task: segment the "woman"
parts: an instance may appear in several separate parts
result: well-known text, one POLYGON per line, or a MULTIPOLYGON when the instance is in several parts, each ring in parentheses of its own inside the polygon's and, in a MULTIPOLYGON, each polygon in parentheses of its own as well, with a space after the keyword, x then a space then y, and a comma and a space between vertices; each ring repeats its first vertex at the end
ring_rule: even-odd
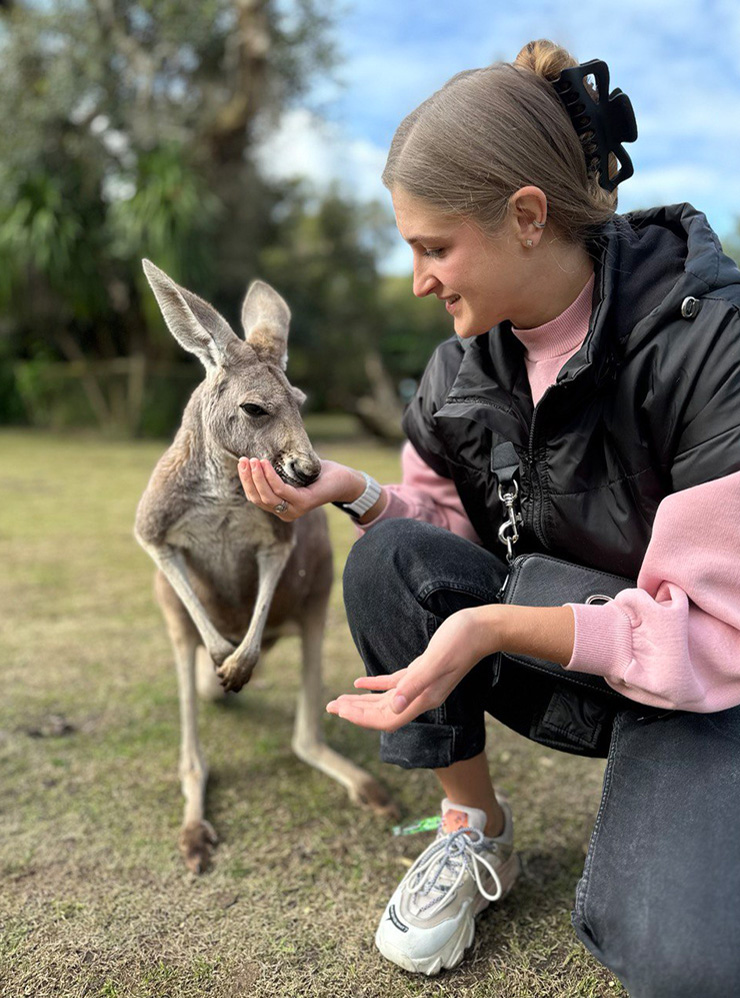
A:
POLYGON ((740 276, 702 215, 686 204, 618 216, 614 186, 630 172, 620 143, 637 136, 627 98, 608 94, 608 71, 598 71, 599 93, 573 89, 591 70, 548 41, 526 45, 514 62, 458 75, 403 121, 394 139, 384 175, 401 233, 414 250, 414 294, 443 300, 457 335, 437 348, 404 418, 403 485, 381 488, 361 472, 325 461, 321 478, 308 489, 293 490, 263 461, 241 461, 246 497, 288 520, 331 500, 357 518, 363 533, 344 571, 349 622, 369 675, 354 684, 375 694, 342 695, 326 709, 350 721, 381 731, 381 758, 405 767, 432 767, 444 791, 440 832, 402 881, 385 910, 375 939, 383 954, 405 968, 429 974, 458 963, 473 939, 475 914, 510 890, 518 871, 509 805, 494 793, 484 750, 484 711, 532 739, 568 751, 608 758, 604 794, 575 903, 573 925, 584 944, 638 996, 724 996, 739 992, 740 782, 736 760, 740 726, 740 276), (520 503, 516 552, 537 551, 637 580, 606 605, 533 608, 498 603, 507 569, 498 533, 505 516, 498 489, 512 454, 520 503), (564 667, 554 678, 543 678, 508 659, 498 667, 496 652, 531 654, 564 667))

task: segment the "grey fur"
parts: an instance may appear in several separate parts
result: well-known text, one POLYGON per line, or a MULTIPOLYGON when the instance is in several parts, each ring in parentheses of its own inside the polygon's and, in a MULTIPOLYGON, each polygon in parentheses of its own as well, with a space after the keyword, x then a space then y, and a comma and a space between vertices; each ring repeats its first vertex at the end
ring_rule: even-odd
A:
POLYGON ((253 282, 241 310, 248 340, 242 340, 210 305, 180 286, 147 259, 142 264, 171 333, 183 347, 198 356, 206 370, 206 379, 192 392, 174 441, 155 467, 136 514, 135 537, 157 564, 155 589, 173 645, 178 673, 181 719, 180 773, 186 810, 179 842, 189 868, 198 873, 206 864, 216 837, 203 815, 207 767, 198 740, 195 689, 213 696, 215 675, 225 690, 238 691, 249 681, 262 649, 270 646, 284 633, 300 633, 303 651, 303 679, 293 735, 293 748, 301 758, 344 784, 353 800, 367 802, 384 811, 390 806, 385 792, 368 774, 323 744, 322 732, 321 647, 332 577, 332 558, 325 513, 318 508, 289 525, 246 501, 236 467, 240 456, 267 458, 292 485, 307 485, 318 477, 321 466, 303 425, 298 407, 305 397, 289 383, 284 373, 290 312, 282 298, 267 283, 253 282), (244 403, 259 406, 267 415, 250 415, 240 408, 244 403))

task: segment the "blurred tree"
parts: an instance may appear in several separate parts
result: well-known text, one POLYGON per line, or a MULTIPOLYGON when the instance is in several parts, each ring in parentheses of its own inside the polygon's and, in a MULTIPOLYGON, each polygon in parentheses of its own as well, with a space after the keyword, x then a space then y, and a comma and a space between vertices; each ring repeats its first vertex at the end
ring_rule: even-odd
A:
POLYGON ((401 407, 399 382, 418 378, 435 346, 452 331, 450 320, 436 299, 419 301, 412 295, 410 277, 381 277, 376 263, 390 250, 391 212, 378 204, 354 205, 334 191, 313 205, 298 185, 282 206, 285 215, 275 238, 260 254, 261 273, 284 293, 292 308, 290 355, 291 377, 309 392, 313 408, 354 411, 368 430, 382 437, 399 440, 401 407))
MULTIPOLYGON (((167 358, 175 348, 145 290, 139 257, 151 255, 178 280, 216 298, 216 304, 233 315, 248 276, 256 272, 261 247, 272 238, 276 228, 274 210, 283 193, 261 180, 251 161, 254 122, 259 116, 276 115, 305 91, 316 73, 329 70, 333 62, 326 5, 316 0, 208 0, 194 5, 150 0, 61 0, 33 3, 6 5, 0 14, 0 84, 4 92, 0 152, 0 356, 118 357, 138 354, 167 358)), ((101 406, 105 392, 89 383, 101 406)))
POLYGON ((387 366, 397 379, 418 379, 434 349, 442 340, 453 334, 453 324, 443 305, 432 295, 420 300, 412 295, 412 280, 410 275, 386 277, 380 286, 380 307, 383 313, 384 321, 379 347, 387 366))
POLYGON ((353 408, 353 401, 368 383, 363 366, 364 355, 379 339, 382 322, 378 293, 379 283, 373 247, 363 243, 363 234, 389 222, 376 206, 354 206, 332 192, 313 207, 301 187, 294 187, 290 199, 283 204, 284 217, 275 237, 263 250, 260 257, 261 273, 281 291, 290 304, 293 316, 291 328, 291 375, 298 383, 311 389, 314 405, 321 408, 353 408))
MULTIPOLYGON (((405 280, 379 277, 377 263, 387 251, 392 215, 378 205, 358 206, 333 191, 320 199, 298 184, 269 184, 258 172, 253 155, 257 123, 266 127, 304 93, 315 76, 333 67, 329 16, 320 0, 205 0, 197 6, 150 0, 26 0, 0 12, 0 81, 5 95, 0 132, 0 359, 24 358, 16 381, 42 421, 55 393, 64 399, 64 419, 76 420, 81 404, 104 426, 140 430, 142 405, 157 403, 143 429, 168 433, 200 371, 194 360, 179 381, 172 363, 185 358, 166 328, 142 275, 140 257, 149 256, 177 280, 208 299, 234 322, 248 280, 257 275, 272 282, 289 302, 294 316, 291 338, 291 377, 309 392, 313 407, 356 411, 377 433, 398 433, 398 381, 418 377, 433 346, 449 331, 444 313, 429 302, 415 303, 405 280), (85 392, 78 405, 66 389, 68 373, 85 392)), ((18 414, 18 399, 0 390, 0 421, 18 414)), ((0 389, 11 387, 6 367, 0 389)))

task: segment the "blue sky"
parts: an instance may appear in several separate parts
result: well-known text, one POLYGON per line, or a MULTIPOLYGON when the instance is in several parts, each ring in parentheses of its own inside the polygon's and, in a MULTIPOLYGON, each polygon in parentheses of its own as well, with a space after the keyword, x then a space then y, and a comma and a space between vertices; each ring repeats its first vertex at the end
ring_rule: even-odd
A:
MULTIPOLYGON (((346 0, 335 30, 341 59, 336 82, 320 81, 303 105, 289 112, 267 139, 264 154, 273 171, 283 176, 303 175, 320 189, 335 179, 356 198, 390 201, 379 179, 393 132, 403 116, 459 70, 514 58, 523 43, 544 36, 565 45, 581 62, 598 57, 609 63, 612 87, 621 87, 632 99, 640 132, 637 142, 627 147, 635 167, 635 175, 620 187, 620 211, 688 200, 705 213, 722 239, 733 232, 740 211, 740 4, 735 0, 631 0, 567 3, 550 0, 502 4, 492 0, 459 0, 455 3, 434 4, 432 0, 346 0)), ((400 272, 410 269, 410 252, 400 240, 384 269, 400 272)))

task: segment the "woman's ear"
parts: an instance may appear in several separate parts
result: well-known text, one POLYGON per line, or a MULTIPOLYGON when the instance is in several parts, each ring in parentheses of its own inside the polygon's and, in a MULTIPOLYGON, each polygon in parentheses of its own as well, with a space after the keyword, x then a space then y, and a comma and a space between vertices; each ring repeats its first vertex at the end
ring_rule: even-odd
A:
POLYGON ((521 188, 512 195, 509 201, 517 236, 523 243, 529 246, 536 245, 540 238, 547 219, 547 197, 540 188, 530 185, 521 188))

